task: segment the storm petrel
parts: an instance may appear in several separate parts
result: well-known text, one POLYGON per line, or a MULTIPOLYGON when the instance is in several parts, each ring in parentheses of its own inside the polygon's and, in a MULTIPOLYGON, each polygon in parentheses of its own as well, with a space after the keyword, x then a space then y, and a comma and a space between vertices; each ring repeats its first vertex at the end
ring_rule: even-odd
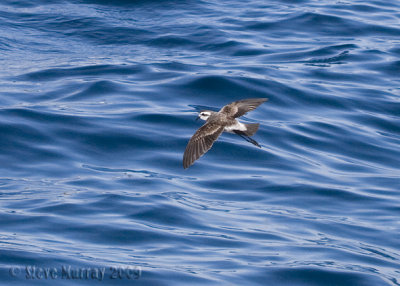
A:
POLYGON ((249 137, 255 134, 259 127, 259 123, 246 124, 239 122, 236 118, 243 116, 244 114, 257 108, 261 104, 267 101, 267 98, 257 98, 253 99, 246 99, 233 102, 225 106, 218 112, 207 110, 203 110, 199 112, 198 118, 207 121, 204 125, 198 129, 189 141, 183 156, 183 166, 185 169, 189 167, 209 150, 217 139, 224 131, 227 132, 236 134, 247 140, 249 142, 261 148, 261 147, 255 140, 249 137))

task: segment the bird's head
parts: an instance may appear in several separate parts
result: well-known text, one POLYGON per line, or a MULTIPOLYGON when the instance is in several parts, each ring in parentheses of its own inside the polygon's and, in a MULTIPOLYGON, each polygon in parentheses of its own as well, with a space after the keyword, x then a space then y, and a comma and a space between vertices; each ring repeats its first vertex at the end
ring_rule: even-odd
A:
POLYGON ((203 110, 201 111, 200 111, 196 120, 199 119, 207 121, 209 117, 210 117, 213 112, 208 110, 203 110))

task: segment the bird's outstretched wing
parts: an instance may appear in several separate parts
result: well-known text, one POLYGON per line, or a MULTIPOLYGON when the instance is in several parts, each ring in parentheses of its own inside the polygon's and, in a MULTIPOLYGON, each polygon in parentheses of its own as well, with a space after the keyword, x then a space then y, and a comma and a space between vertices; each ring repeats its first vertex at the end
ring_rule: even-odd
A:
POLYGON ((230 117, 236 118, 241 116, 248 112, 253 110, 257 108, 260 105, 268 100, 267 98, 254 98, 252 99, 246 99, 233 102, 223 107, 220 111, 220 112, 225 114, 229 116, 230 117))
POLYGON ((185 169, 191 166, 194 162, 194 161, 198 159, 208 151, 212 146, 214 142, 220 135, 224 131, 224 126, 212 122, 208 122, 198 129, 189 141, 183 156, 183 166, 185 169))

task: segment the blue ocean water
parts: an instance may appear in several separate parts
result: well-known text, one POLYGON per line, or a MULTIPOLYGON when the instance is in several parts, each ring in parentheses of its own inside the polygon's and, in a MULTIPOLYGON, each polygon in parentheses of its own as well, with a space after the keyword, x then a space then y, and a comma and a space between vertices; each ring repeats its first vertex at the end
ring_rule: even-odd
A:
POLYGON ((0 246, 0 285, 79 285, 84 284, 189 285, 400 285, 400 1, 325 1, 309 0, 233 1, 33 0, 3 0, 0 5, 0 246), (270 100, 242 118, 246 122, 261 122, 260 128, 254 138, 262 145, 261 149, 233 135, 223 134, 208 153, 187 170, 182 168, 182 155, 188 140, 201 124, 195 121, 197 110, 218 108, 235 100, 265 96, 270 100), (72 275, 89 268, 90 274, 72 275), (103 267, 104 277, 94 275, 103 267))

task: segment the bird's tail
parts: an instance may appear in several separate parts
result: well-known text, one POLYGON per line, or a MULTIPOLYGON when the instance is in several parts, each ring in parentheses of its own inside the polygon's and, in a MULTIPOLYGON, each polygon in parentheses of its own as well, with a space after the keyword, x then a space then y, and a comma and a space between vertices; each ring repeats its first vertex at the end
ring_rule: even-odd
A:
POLYGON ((244 135, 249 136, 250 136, 254 135, 257 131, 259 127, 260 124, 258 123, 253 123, 251 124, 245 124, 246 128, 246 131, 243 131, 244 135))

